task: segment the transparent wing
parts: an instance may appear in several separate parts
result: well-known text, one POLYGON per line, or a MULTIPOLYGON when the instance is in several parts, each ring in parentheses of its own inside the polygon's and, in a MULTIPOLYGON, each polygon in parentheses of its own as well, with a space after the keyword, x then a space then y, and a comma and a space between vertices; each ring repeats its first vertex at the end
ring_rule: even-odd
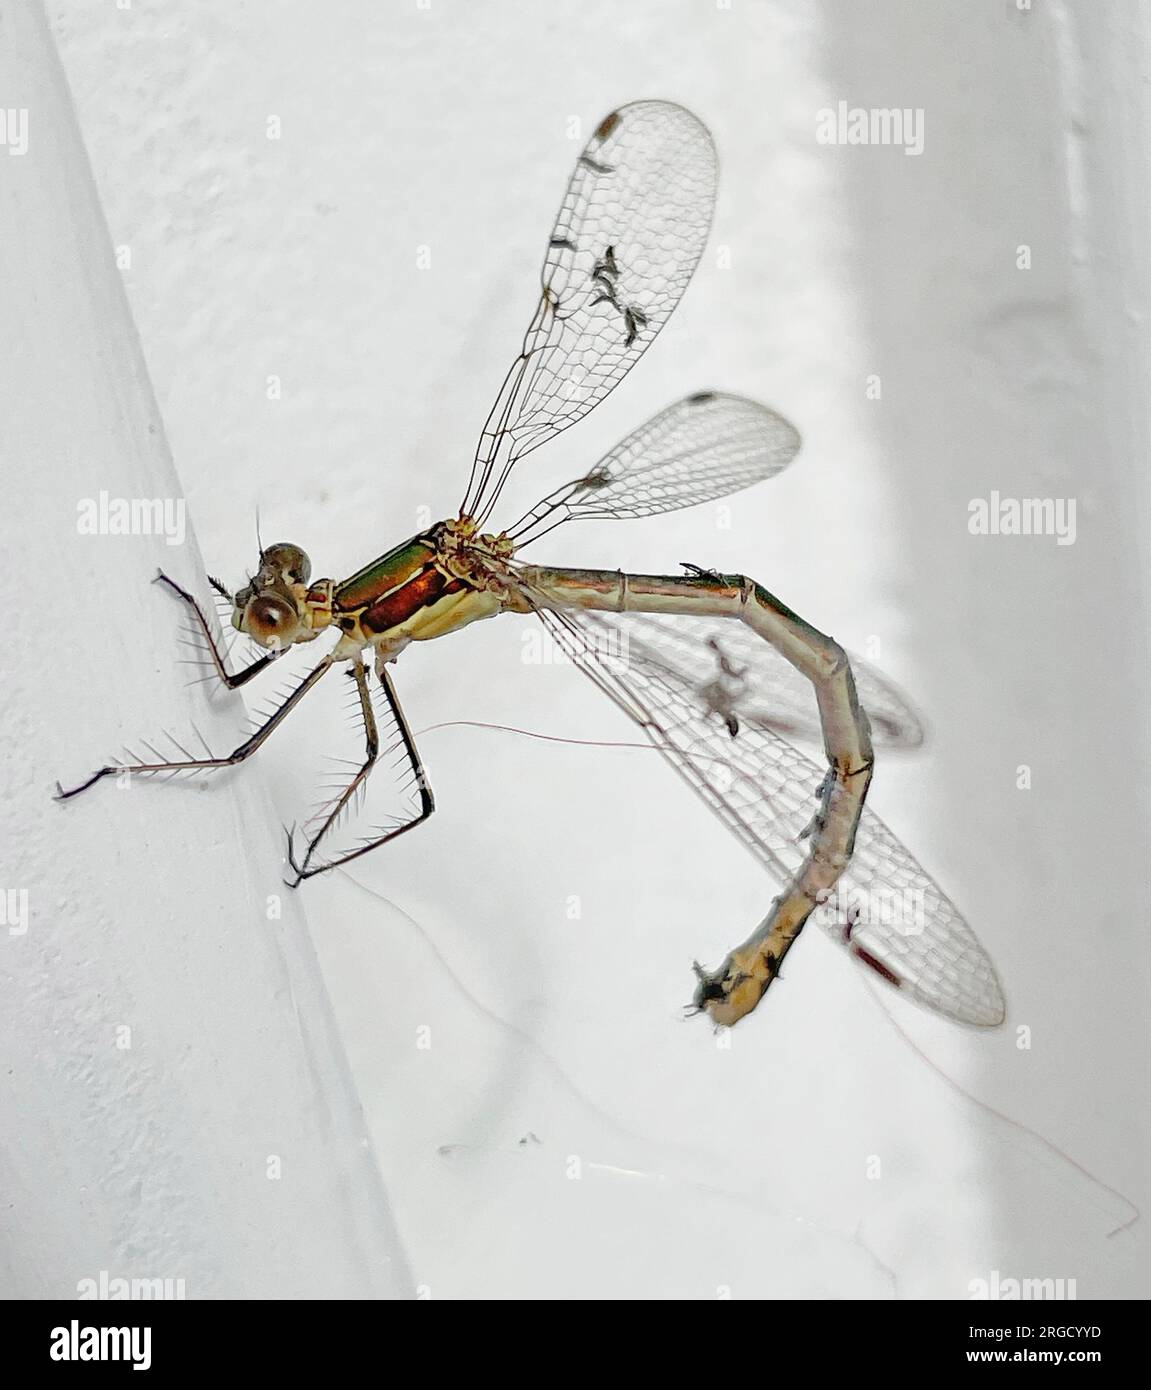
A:
MULTIPOLYGON (((669 667, 635 630, 628 634, 612 615, 549 609, 543 596, 522 590, 563 651, 638 724, 652 744, 781 884, 789 881, 807 856, 805 842, 822 790, 825 771, 767 727, 744 727, 732 738, 724 712, 713 705, 709 694, 716 670, 699 672, 690 682, 669 667)), ((812 914, 816 921, 876 975, 925 1006, 958 1022, 991 1027, 1002 1021, 1005 1003, 992 963, 959 911, 881 820, 865 808, 859 827, 854 854, 832 898, 812 914)))
POLYGON ((685 508, 734 493, 777 474, 793 459, 802 444, 798 432, 787 420, 757 402, 729 394, 704 391, 678 401, 632 432, 581 478, 566 484, 545 498, 507 532, 520 548, 569 519, 638 518, 685 508))
POLYGON ((482 432, 462 513, 483 522, 516 461, 588 413, 609 394, 651 343, 676 306, 702 253, 711 221, 717 178, 715 149, 706 128, 686 109, 664 101, 641 101, 619 108, 600 123, 576 164, 548 244, 541 280, 541 296, 517 359, 511 367, 482 432))
MULTIPOLYGON (((731 494, 780 473, 800 449, 801 437, 788 421, 764 405, 735 395, 707 392, 683 398, 632 432, 582 477, 561 487, 545 498, 506 532, 520 550, 569 519, 630 519, 684 508, 731 494)), ((700 658, 721 638, 733 669, 728 674, 739 720, 805 739, 822 737, 808 683, 766 644, 740 626, 721 619, 628 615, 623 621, 640 625, 666 662, 682 675, 699 668, 700 658)), ((924 728, 904 694, 862 658, 852 655, 858 695, 869 715, 874 741, 888 747, 913 748, 922 745, 924 728)))
MULTIPOLYGON (((625 634, 634 634, 648 658, 681 682, 690 685, 703 672, 712 671, 707 691, 713 708, 730 713, 742 728, 760 728, 807 741, 822 741, 822 733, 810 683, 765 642, 741 624, 721 617, 669 616, 624 613, 613 619, 625 634)), ((862 657, 849 654, 859 700, 868 715, 875 745, 908 750, 921 747, 924 736, 922 722, 912 704, 898 687, 862 657)))

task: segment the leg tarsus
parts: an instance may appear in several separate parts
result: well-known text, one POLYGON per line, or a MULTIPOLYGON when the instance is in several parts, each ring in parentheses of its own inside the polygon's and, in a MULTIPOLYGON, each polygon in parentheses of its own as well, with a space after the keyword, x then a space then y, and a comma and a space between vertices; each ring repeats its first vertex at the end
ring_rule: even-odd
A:
POLYGON ((64 789, 60 781, 55 782, 56 789, 53 800, 64 802, 89 788, 104 777, 122 771, 124 765, 104 766, 91 775, 87 780, 70 789, 64 789))
POLYGON ((294 879, 284 879, 285 884, 293 890, 297 888, 305 876, 296 861, 294 845, 295 824, 291 827, 284 826, 284 830, 287 842, 287 861, 294 875, 294 879))

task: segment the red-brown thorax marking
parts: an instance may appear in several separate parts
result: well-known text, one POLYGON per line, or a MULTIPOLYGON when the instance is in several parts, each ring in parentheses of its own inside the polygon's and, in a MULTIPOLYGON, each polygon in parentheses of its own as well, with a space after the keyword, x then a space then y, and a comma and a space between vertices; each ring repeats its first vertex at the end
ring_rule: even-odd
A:
POLYGON ((512 557, 515 548, 505 535, 481 535, 471 518, 445 521, 399 546, 347 580, 322 593, 316 585, 307 597, 311 626, 316 629, 336 624, 345 636, 335 655, 348 655, 368 644, 376 646, 383 655, 395 654, 410 641, 430 639, 458 629, 475 620, 496 615, 508 602, 512 594, 500 577, 501 566, 512 557))
POLYGON ((345 581, 319 580, 308 585, 310 562, 297 546, 281 542, 264 550, 258 575, 234 599, 233 624, 270 649, 309 640, 333 625, 343 634, 331 655, 335 660, 351 658, 365 646, 372 645, 382 661, 392 659, 408 642, 440 636, 509 607, 524 607, 515 589, 506 580, 506 566, 514 554, 514 545, 505 534, 480 534, 475 521, 467 517, 444 521, 394 548, 345 581))

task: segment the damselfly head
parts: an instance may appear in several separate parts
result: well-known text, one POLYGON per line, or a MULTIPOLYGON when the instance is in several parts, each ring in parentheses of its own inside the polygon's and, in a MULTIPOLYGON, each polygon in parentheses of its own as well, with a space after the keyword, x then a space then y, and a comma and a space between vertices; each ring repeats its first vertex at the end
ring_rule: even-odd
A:
POLYGON ((276 543, 263 550, 261 557, 261 574, 269 571, 281 576, 291 584, 306 585, 311 575, 311 565, 309 557, 300 547, 290 543, 276 543))
POLYGON ((307 628, 302 607, 311 570, 310 559, 299 547, 289 543, 277 543, 262 550, 260 569, 254 579, 234 596, 233 626, 252 637, 258 644, 271 650, 285 650, 302 636, 307 628))

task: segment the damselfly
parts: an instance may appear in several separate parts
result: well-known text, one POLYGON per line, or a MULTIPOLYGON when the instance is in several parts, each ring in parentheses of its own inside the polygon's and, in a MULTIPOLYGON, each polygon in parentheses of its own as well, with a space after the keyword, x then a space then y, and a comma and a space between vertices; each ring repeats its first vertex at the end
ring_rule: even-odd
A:
POLYGON ((344 581, 313 580, 305 552, 286 542, 261 548, 257 574, 233 596, 215 579, 212 586, 232 605, 232 625, 265 649, 248 667, 230 673, 207 616, 191 592, 160 576, 189 607, 218 679, 232 690, 244 685, 294 645, 327 636, 326 653, 243 743, 224 756, 129 761, 108 765, 60 797, 70 797, 108 776, 198 771, 243 763, 337 663, 349 662, 365 746, 364 756, 298 844, 290 832, 287 856, 294 884, 365 854, 424 821, 435 808, 430 786, 388 669, 406 647, 503 613, 535 614, 574 663, 636 722, 648 739, 783 886, 761 925, 712 972, 696 966, 695 1005, 728 1026, 756 1007, 812 914, 876 976, 952 1019, 987 1027, 1001 1022, 1005 1010, 994 967, 957 910, 894 836, 864 805, 873 769, 872 730, 889 741, 915 742, 915 720, 888 684, 793 612, 753 579, 687 566, 684 576, 659 576, 529 565, 519 557, 526 546, 567 520, 650 516, 732 494, 780 471, 797 454, 801 438, 787 420, 753 401, 712 391, 684 398, 644 424, 583 475, 557 489, 506 530, 485 529, 515 464, 594 409, 619 383, 665 325, 702 255, 712 216, 718 167, 710 134, 692 114, 674 103, 641 100, 608 114, 579 156, 547 245, 540 296, 522 344, 483 427, 460 513, 414 536, 344 581), (416 793, 411 815, 337 854, 330 851, 333 830, 366 782, 382 746, 373 694, 380 694, 416 793), (816 715, 826 757, 822 771, 784 737, 809 731, 816 715), (364 656, 373 652, 376 691, 364 656))

